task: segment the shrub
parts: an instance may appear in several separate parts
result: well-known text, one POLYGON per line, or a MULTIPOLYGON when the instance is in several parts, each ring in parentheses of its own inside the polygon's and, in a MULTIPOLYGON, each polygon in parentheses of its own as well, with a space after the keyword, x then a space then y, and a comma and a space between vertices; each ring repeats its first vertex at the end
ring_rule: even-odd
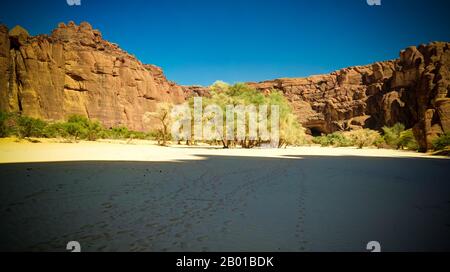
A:
POLYGON ((366 147, 373 146, 378 142, 381 137, 380 133, 379 132, 368 129, 362 129, 353 131, 347 133, 348 137, 352 140, 353 144, 360 148, 366 147))
POLYGON ((115 127, 109 130, 108 136, 111 138, 116 139, 124 139, 129 138, 131 133, 128 129, 128 128, 120 126, 121 127, 115 127))
POLYGON ((434 149, 438 151, 443 150, 450 146, 450 132, 447 132, 447 133, 443 135, 437 139, 433 141, 433 145, 434 149))
POLYGON ((418 150, 419 148, 419 146, 416 140, 412 129, 408 130, 407 130, 400 133, 400 136, 397 143, 397 147, 401 149, 408 148, 406 149, 413 150, 418 150))
POLYGON ((57 138, 61 137, 63 138, 67 138, 69 135, 67 131, 67 128, 65 123, 51 123, 53 124, 48 124, 44 131, 44 136, 47 138, 57 138))
POLYGON ((7 122, 10 116, 9 115, 9 114, 2 112, 0 112, 0 138, 7 137, 10 135, 10 130, 8 124, 7 126, 7 122))
POLYGON ((143 132, 135 131, 130 131, 130 133, 128 137, 128 138, 133 139, 138 139, 143 140, 148 139, 148 134, 143 132))
POLYGON ((67 134, 75 138, 75 140, 80 139, 91 141, 95 141, 103 135, 104 128, 102 126, 98 121, 92 121, 87 118, 83 116, 77 115, 72 115, 64 125, 67 134))
POLYGON ((67 136, 71 136, 76 140, 84 138, 84 135, 86 135, 86 129, 79 123, 68 122, 64 124, 65 131, 67 132, 67 136))
POLYGON ((402 123, 398 123, 391 127, 383 127, 382 129, 384 133, 383 138, 385 142, 388 146, 393 147, 399 149, 401 148, 400 140, 401 134, 405 131, 405 127, 402 123))
POLYGON ((315 137, 313 140, 314 143, 319 144, 325 147, 328 146, 341 147, 345 147, 352 146, 353 144, 352 139, 342 132, 334 132, 334 133, 324 136, 315 137))
POLYGON ((314 144, 318 144, 324 147, 330 146, 329 138, 326 136, 317 136, 312 139, 312 141, 314 144))
POLYGON ((353 140, 344 133, 340 132, 336 132, 329 135, 329 141, 332 146, 339 147, 345 147, 352 146, 353 144, 353 140))
POLYGON ((102 126, 99 121, 90 121, 88 124, 87 130, 86 139, 90 141, 95 141, 103 135, 104 128, 102 126))
POLYGON ((39 137, 44 137, 44 131, 47 125, 46 122, 42 121, 42 120, 29 117, 20 116, 17 123, 18 127, 18 135, 20 138, 39 137))

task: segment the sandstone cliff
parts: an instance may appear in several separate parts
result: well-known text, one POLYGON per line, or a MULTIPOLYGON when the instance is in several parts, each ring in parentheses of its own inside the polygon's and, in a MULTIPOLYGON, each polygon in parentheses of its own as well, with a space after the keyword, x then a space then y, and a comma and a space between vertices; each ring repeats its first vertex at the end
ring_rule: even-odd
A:
POLYGON ((326 75, 314 76, 306 78, 280 79, 258 83, 248 83, 261 91, 269 91, 273 89, 280 89, 293 105, 301 122, 313 134, 327 133, 358 128, 363 128, 379 129, 385 125, 391 126, 398 122, 405 124, 408 128, 414 128, 414 132, 422 150, 426 150, 431 147, 432 140, 439 135, 450 130, 450 43, 435 43, 417 47, 410 47, 401 52, 399 60, 380 62, 372 65, 348 68, 326 75))
MULTIPOLYGON (((134 57, 120 49, 118 45, 103 40, 100 31, 95 30, 87 23, 82 23, 78 26, 71 22, 67 25, 61 24, 49 35, 29 36, 24 28, 16 27, 10 31, 4 26, 0 26, 0 111, 21 112, 26 115, 49 120, 61 120, 72 114, 81 114, 100 121, 107 127, 122 125, 135 130, 148 130, 153 126, 143 121, 144 114, 155 110, 159 102, 183 103, 190 96, 208 96, 208 88, 197 86, 183 87, 167 80, 159 67, 143 64, 134 57)), ((306 78, 287 78, 249 84, 262 91, 281 90, 292 103, 300 121, 313 134, 319 134, 365 127, 375 129, 401 122, 414 131, 422 150, 428 149, 434 137, 450 130, 450 43, 433 43, 416 47, 411 47, 401 52, 399 59, 362 66, 348 68, 325 75, 313 76, 306 78)))
POLYGON ((17 27, 9 32, 5 26, 0 26, 0 109, 4 111, 21 112, 26 115, 51 120, 61 120, 72 114, 81 114, 100 121, 107 127, 122 125, 135 130, 147 130, 151 125, 143 122, 143 115, 147 112, 154 111, 158 102, 182 103, 185 99, 184 89, 166 79, 160 68, 150 65, 144 65, 134 57, 120 49, 117 45, 104 40, 99 31, 95 30, 87 23, 82 23, 78 26, 71 22, 67 25, 61 23, 50 36, 42 35, 31 37, 23 30, 17 27))

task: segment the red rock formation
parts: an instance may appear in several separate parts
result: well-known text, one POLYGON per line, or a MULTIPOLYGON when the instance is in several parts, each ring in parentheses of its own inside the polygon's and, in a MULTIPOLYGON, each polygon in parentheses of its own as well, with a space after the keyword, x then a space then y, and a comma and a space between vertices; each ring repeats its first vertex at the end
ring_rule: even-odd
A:
POLYGON ((72 114, 80 114, 100 121, 107 127, 122 125, 135 130, 145 130, 152 126, 143 122, 143 114, 155 110, 158 102, 182 103, 186 98, 182 87, 168 81, 158 67, 141 63, 133 56, 123 51, 115 44, 103 40, 100 32, 94 29, 87 23, 82 23, 78 26, 71 22, 67 25, 61 23, 50 36, 44 35, 28 37, 22 33, 18 36, 11 31, 9 35, 5 27, 0 27, 0 80, 1 92, 0 110, 19 111, 26 115, 49 120, 61 120, 72 114))
MULTIPOLYGON (((61 24, 49 35, 30 37, 24 29, 17 27, 10 31, 4 26, 0 26, 0 111, 22 112, 23 114, 48 120, 61 120, 72 114, 81 114, 100 121, 108 127, 123 125, 135 130, 147 130, 153 126, 142 121, 144 114, 155 110, 159 102, 183 103, 188 97, 209 95, 208 88, 197 86, 183 87, 167 80, 160 68, 152 65, 144 65, 134 57, 120 49, 118 45, 103 40, 100 32, 94 29, 87 23, 82 23, 78 26, 71 22, 67 25, 61 24)), ((281 90, 292 103, 301 123, 313 134, 328 133, 365 127, 375 129, 400 122, 413 129, 423 151, 430 147, 432 139, 441 134, 450 131, 450 43, 432 43, 403 50, 398 60, 376 63, 372 65, 347 68, 327 75, 312 76, 307 78, 287 78, 249 84, 262 91, 281 90)))
POLYGON ((422 150, 430 149, 432 140, 445 132, 450 132, 450 43, 437 42, 417 47, 411 47, 401 52, 400 59, 395 61, 380 62, 372 65, 348 68, 326 75, 314 76, 306 78, 280 79, 258 83, 249 84, 262 91, 269 91, 273 89, 280 89, 292 103, 301 123, 314 134, 328 133, 341 130, 347 130, 364 127, 374 129, 379 129, 385 125, 391 126, 398 122, 403 123, 408 127, 413 128, 422 150))

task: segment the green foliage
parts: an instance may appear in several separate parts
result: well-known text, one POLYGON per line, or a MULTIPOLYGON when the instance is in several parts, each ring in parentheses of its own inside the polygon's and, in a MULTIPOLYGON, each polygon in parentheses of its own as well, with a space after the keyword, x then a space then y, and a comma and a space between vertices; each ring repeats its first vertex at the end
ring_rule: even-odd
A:
POLYGON ((111 128, 108 134, 108 137, 112 139, 124 139, 129 138, 131 133, 128 129, 128 128, 122 126, 111 128))
POLYGON ((391 127, 383 127, 382 129, 384 133, 383 137, 385 142, 388 146, 400 149, 401 146, 400 141, 401 134, 405 131, 405 127, 402 123, 398 123, 391 127))
POLYGON ((359 129, 361 130, 356 130, 344 132, 336 132, 329 134, 325 136, 316 137, 313 139, 313 143, 318 144, 322 146, 345 147, 352 146, 356 146, 360 148, 371 146, 377 146, 382 138, 378 132, 373 130, 367 129, 359 129))
POLYGON ((384 134, 383 137, 384 142, 379 145, 388 148, 405 149, 406 148, 410 150, 418 150, 418 144, 413 133, 412 129, 406 130, 404 124, 398 123, 391 127, 383 127, 382 129, 384 134))
POLYGON ((44 131, 44 134, 45 138, 67 138, 69 135, 67 131, 66 123, 62 123, 58 122, 60 123, 52 123, 48 124, 44 131))
POLYGON ((34 137, 38 138, 40 137, 44 137, 44 132, 45 128, 47 125, 44 121, 30 117, 20 116, 17 121, 18 127, 18 136, 21 138, 27 138, 34 137))
MULTIPOLYGON (((305 138, 305 132, 301 125, 298 121, 293 111, 292 107, 284 95, 280 91, 272 90, 268 95, 245 84, 241 83, 230 85, 219 80, 211 86, 211 98, 203 98, 203 106, 206 107, 209 105, 218 105, 224 113, 223 120, 224 127, 223 131, 226 131, 226 108, 228 105, 239 106, 247 106, 252 105, 257 108, 261 105, 268 105, 268 132, 272 130, 270 122, 272 115, 271 106, 278 106, 279 110, 280 124, 279 122, 280 138, 279 147, 291 145, 299 145, 304 144, 305 138)), ((247 140, 237 143, 244 147, 249 148, 261 145, 264 142, 261 138, 255 141, 247 140)), ((236 141, 226 141, 222 139, 223 144, 226 148, 230 145, 236 145, 236 141)), ((246 120, 246 126, 249 127, 249 119, 247 113, 246 120)), ((235 126, 235 134, 236 136, 237 127, 235 126)), ((191 107, 193 103, 191 100, 191 107)))
POLYGON ((313 142, 320 145, 325 147, 329 146, 338 147, 346 147, 354 145, 352 139, 348 137, 345 133, 341 132, 336 132, 325 136, 314 137, 313 142))
POLYGON ((48 123, 38 119, 22 116, 13 113, 9 114, 0 112, 0 137, 5 137, 14 136, 22 138, 28 138, 32 137, 39 138, 61 138, 94 141, 98 139, 148 139, 149 135, 143 132, 131 131, 124 127, 118 127, 110 129, 106 129, 97 121, 93 121, 83 116, 77 115, 73 115, 69 117, 67 122, 52 122, 48 123))
POLYGON ((416 140, 412 129, 411 129, 401 132, 398 142, 398 144, 397 144, 400 149, 402 149, 406 148, 410 150, 418 150, 419 148, 419 146, 416 140))
POLYGON ((351 140, 353 144, 359 148, 374 146, 375 146, 378 141, 379 143, 381 136, 379 132, 368 129, 362 129, 358 130, 355 130, 347 133, 347 135, 351 140))
POLYGON ((1 112, 0 113, 0 137, 8 137, 10 134, 10 129, 7 123, 7 122, 9 118, 9 114, 1 112))
POLYGON ((434 149, 438 151, 443 150, 450 146, 450 132, 447 132, 447 133, 443 135, 437 139, 433 141, 433 145, 434 149))
POLYGON ((91 141, 95 141, 103 135, 104 128, 102 126, 98 121, 91 121, 86 117, 78 115, 72 115, 64 125, 66 131, 68 135, 74 137, 75 140, 80 139, 91 141))

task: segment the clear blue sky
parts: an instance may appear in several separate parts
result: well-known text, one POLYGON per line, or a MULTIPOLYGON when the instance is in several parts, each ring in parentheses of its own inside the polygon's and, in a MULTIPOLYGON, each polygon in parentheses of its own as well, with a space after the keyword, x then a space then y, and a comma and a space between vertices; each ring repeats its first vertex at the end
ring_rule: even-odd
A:
POLYGON ((141 0, 116 1, 96 0, 81 0, 81 7, 68 6, 65 0, 35 0, 24 1, 16 0, 1 2, 0 21, 11 27, 19 23, 32 34, 49 33, 60 22, 72 20, 76 22, 87 21, 102 32, 105 39, 118 43, 122 48, 137 56, 143 62, 161 66, 169 79, 185 85, 193 84, 208 85, 217 80, 231 82, 258 81, 282 77, 297 77, 325 73, 348 66, 368 64, 372 62, 396 58, 400 50, 406 47, 437 40, 450 42, 450 0, 382 0, 382 6, 368 6, 365 0, 244 0, 141 0))

